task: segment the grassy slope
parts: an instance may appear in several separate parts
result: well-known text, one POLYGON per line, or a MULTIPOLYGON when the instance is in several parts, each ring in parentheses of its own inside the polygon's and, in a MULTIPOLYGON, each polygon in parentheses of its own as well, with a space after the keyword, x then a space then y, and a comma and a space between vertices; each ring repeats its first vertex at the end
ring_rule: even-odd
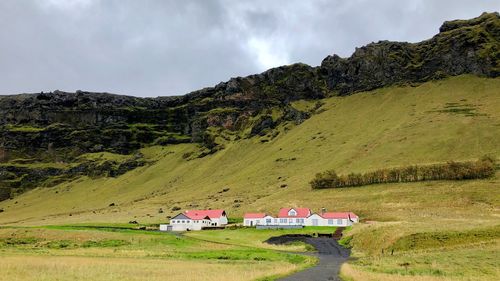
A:
POLYGON ((205 158, 187 161, 182 158, 183 154, 197 149, 195 145, 188 144, 144 149, 143 153, 150 159, 158 160, 154 165, 139 168, 117 178, 81 179, 52 188, 38 189, 27 193, 13 200, 0 203, 5 212, 0 214, 0 224, 49 224, 87 221, 92 222, 125 222, 134 219, 144 222, 162 222, 173 206, 185 208, 226 208, 231 216, 241 216, 244 211, 260 211, 275 212, 281 206, 307 206, 318 210, 321 206, 331 210, 350 210, 360 214, 363 219, 379 221, 373 224, 362 224, 352 229, 354 254, 361 259, 344 270, 345 274, 355 278, 378 280, 377 274, 413 274, 443 278, 466 278, 475 275, 477 271, 459 271, 467 266, 467 259, 459 258, 468 250, 477 263, 490 264, 484 281, 498 274, 498 264, 488 262, 490 249, 498 249, 498 237, 479 244, 436 244, 429 249, 413 249, 399 250, 391 257, 384 256, 395 242, 417 232, 431 233, 477 229, 499 224, 500 182, 498 173, 494 179, 457 182, 435 182, 379 185, 351 189, 311 191, 308 182, 316 172, 334 168, 339 173, 358 172, 391 166, 473 159, 489 154, 498 158, 500 154, 500 101, 500 79, 487 79, 468 76, 463 76, 423 84, 417 87, 391 87, 342 98, 336 97, 325 100, 324 111, 298 126, 279 129, 283 132, 270 142, 263 143, 257 138, 227 144, 225 149, 205 158), (427 264, 430 256, 451 265, 446 271, 439 262, 427 264), (375 276, 359 275, 362 268, 375 276), (399 265, 410 262, 410 271, 399 265), (231 188, 228 192, 217 193, 227 187, 231 188), (159 215, 158 208, 162 208, 167 212, 159 215), (111 203, 116 203, 116 207, 107 207, 111 203))
MULTIPOLYGON (((200 207, 227 208, 232 216, 241 216, 244 211, 263 211, 274 212, 279 206, 294 205, 306 205, 315 208, 323 206, 331 210, 352 210, 374 219, 384 219, 392 215, 377 209, 365 209, 362 204, 352 205, 350 201, 358 201, 356 197, 365 195, 377 201, 377 192, 399 193, 401 185, 376 186, 363 189, 311 191, 308 182, 316 172, 334 168, 340 173, 409 164, 474 159, 486 154, 500 155, 500 116, 499 79, 486 79, 463 76, 442 81, 427 83, 417 87, 388 88, 341 98, 329 98, 323 107, 326 111, 289 130, 268 143, 261 143, 258 138, 226 144, 226 149, 204 158, 187 161, 181 157, 184 153, 197 149, 195 145, 188 144, 144 149, 144 153, 148 158, 159 160, 153 165, 137 169, 117 178, 81 179, 52 188, 35 190, 13 200, 0 203, 6 212, 0 214, 0 223, 23 221, 39 224, 43 216, 54 215, 47 223, 89 220, 100 221, 125 222, 136 217, 142 221, 157 222, 164 221, 165 215, 156 211, 161 207, 168 212, 173 205, 184 209, 196 204, 200 207), (476 109, 477 116, 468 116, 464 114, 435 112, 446 108, 447 103, 467 104, 476 109), (234 200, 242 200, 240 209, 235 207, 234 200), (217 193, 225 187, 231 188, 227 193, 217 193), (118 207, 107 207, 114 202, 118 207), (97 209, 96 214, 87 211, 97 209)), ((420 193, 419 187, 431 185, 461 186, 467 183, 446 183, 405 184, 405 191, 420 193)))

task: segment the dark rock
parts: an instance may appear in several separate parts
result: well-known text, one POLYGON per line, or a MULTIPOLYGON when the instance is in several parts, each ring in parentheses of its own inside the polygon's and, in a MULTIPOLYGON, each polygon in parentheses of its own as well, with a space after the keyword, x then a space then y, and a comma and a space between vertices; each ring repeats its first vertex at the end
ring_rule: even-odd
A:
POLYGON ((127 223, 132 224, 137 224, 139 223, 135 220, 131 220, 133 221, 130 221, 127 223))
POLYGON ((327 83, 329 89, 344 95, 359 91, 364 91, 395 84, 422 82, 465 73, 493 77, 497 77, 500 72, 499 66, 498 43, 500 39, 500 17, 498 13, 484 14, 473 20, 445 22, 441 28, 441 32, 429 40, 416 43, 382 41, 359 48, 348 58, 341 58, 336 55, 329 56, 322 61, 320 71, 327 83))
POLYGON ((285 188, 289 185, 285 184, 281 184, 280 186, 281 188, 285 188))
POLYGON ((110 207, 116 206, 115 203, 110 203, 109 206, 110 207))
POLYGON ((181 210, 181 208, 177 206, 175 206, 170 210, 173 211, 177 211, 181 210))
POLYGON ((164 212, 162 208, 161 207, 158 211, 158 213, 163 213, 164 212))

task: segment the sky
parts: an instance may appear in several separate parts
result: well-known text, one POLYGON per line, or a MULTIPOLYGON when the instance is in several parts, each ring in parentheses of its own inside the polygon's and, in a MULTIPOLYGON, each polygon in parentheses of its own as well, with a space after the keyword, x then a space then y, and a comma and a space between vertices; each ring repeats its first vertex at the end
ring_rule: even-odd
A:
POLYGON ((0 95, 59 90, 72 92, 78 90, 105 92, 147 97, 179 95, 198 89, 215 85, 232 77, 249 75, 262 72, 270 68, 298 62, 316 66, 328 55, 337 54, 343 57, 350 56, 356 47, 381 40, 417 42, 434 36, 444 20, 475 18, 485 11, 500 11, 500 0, 381 0, 377 1, 363 0, 258 0, 254 1, 240 0, 140 0, 0 0, 0 95))

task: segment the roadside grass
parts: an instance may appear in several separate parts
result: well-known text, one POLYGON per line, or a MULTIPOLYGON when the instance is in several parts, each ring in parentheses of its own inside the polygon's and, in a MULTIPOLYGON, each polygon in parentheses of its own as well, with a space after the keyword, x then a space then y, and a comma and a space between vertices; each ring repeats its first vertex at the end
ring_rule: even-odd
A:
POLYGON ((35 280, 39 281, 60 280, 149 280, 153 281, 158 280, 218 281, 253 280, 272 275, 278 276, 297 269, 299 265, 283 262, 236 261, 207 261, 203 260, 195 261, 152 259, 92 257, 23 256, 2 256, 0 266, 1 273, 0 280, 10 281, 15 280, 35 280))
POLYGON ((341 271, 346 280, 405 280, 407 276, 412 276, 417 280, 500 280, 500 224, 497 220, 486 221, 475 223, 465 219, 461 221, 456 220, 450 221, 443 220, 437 221, 433 224, 420 222, 378 222, 353 226, 351 231, 347 232, 342 241, 352 248, 352 259, 341 271), (398 275, 402 279, 396 279, 398 275))
POLYGON ((500 280, 500 238, 492 241, 470 245, 465 245, 449 248, 430 249, 423 251, 410 251, 402 252, 392 255, 376 256, 361 258, 342 266, 341 273, 345 280, 485 280, 500 280))

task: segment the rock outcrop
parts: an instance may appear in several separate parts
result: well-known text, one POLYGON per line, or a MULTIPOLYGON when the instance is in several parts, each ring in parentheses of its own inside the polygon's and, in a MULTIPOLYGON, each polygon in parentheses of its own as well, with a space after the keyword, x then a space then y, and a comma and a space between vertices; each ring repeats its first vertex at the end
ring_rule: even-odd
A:
POLYGON ((329 90, 336 91, 343 95, 359 91, 369 90, 390 85, 417 82, 422 82, 445 77, 463 74, 472 74, 491 77, 497 77, 500 72, 500 19, 498 13, 485 13, 479 17, 471 20, 461 20, 445 22, 440 29, 440 33, 428 40, 415 44, 400 42, 381 41, 357 49, 350 58, 341 58, 333 54, 324 59, 321 65, 321 72, 328 85, 329 90))

